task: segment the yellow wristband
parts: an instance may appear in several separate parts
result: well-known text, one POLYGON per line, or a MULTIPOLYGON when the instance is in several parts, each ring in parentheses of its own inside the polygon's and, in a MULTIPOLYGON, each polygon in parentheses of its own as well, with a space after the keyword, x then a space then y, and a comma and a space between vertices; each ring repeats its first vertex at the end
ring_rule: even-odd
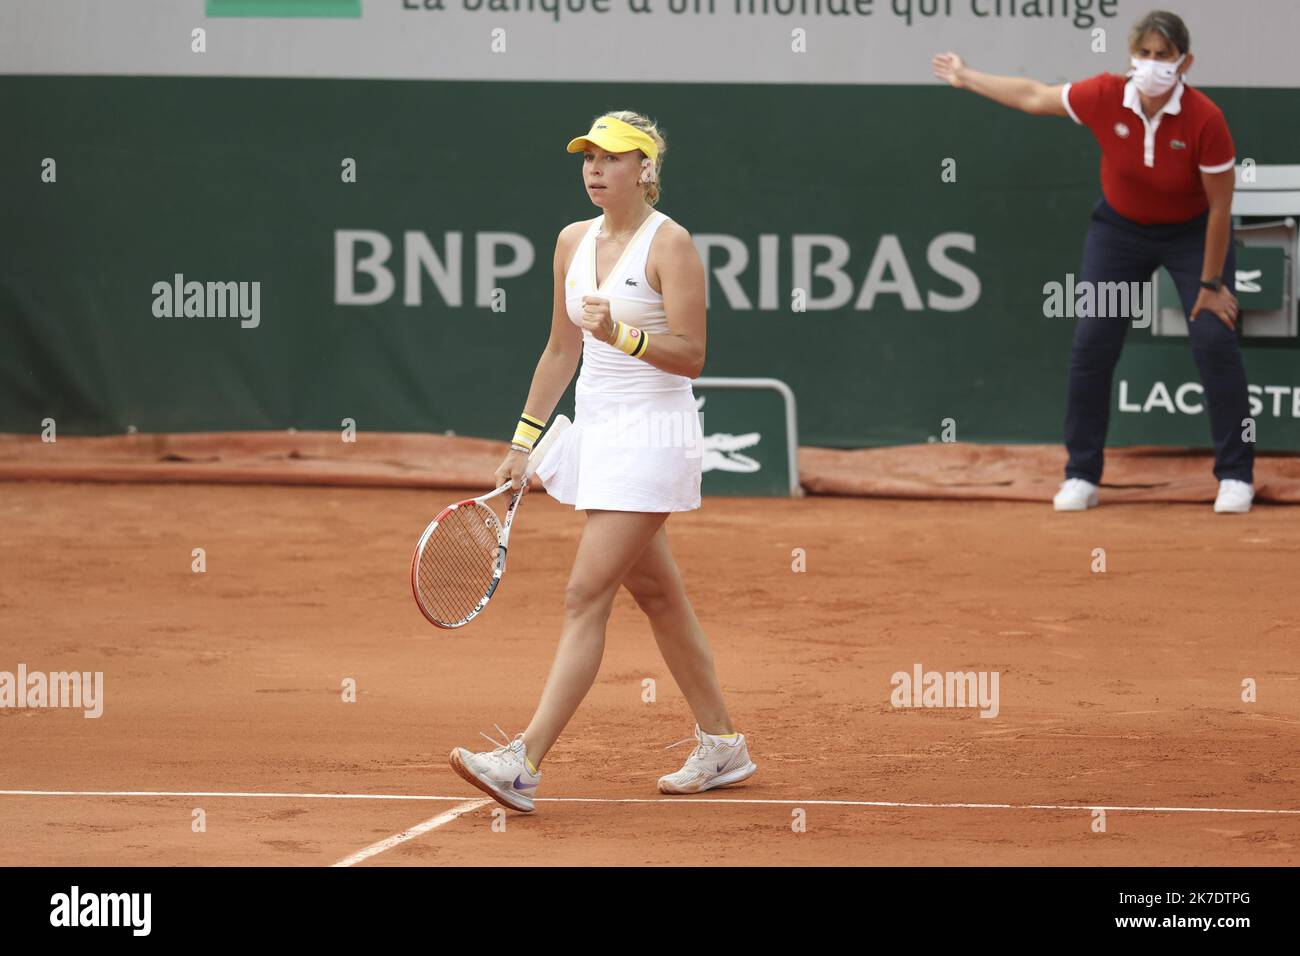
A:
POLYGON ((545 422, 525 413, 519 419, 512 442, 531 450, 535 442, 545 427, 545 422))
POLYGON ((644 356, 648 346, 649 336, 644 331, 617 321, 615 328, 615 338, 612 344, 625 353, 636 358, 640 358, 644 356))

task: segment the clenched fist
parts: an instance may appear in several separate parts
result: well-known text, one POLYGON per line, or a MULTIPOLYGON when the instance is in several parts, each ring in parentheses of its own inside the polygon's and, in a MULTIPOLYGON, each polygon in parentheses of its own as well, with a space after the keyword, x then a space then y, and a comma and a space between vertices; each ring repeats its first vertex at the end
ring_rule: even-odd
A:
POLYGON ((583 296, 583 315, 580 320, 583 328, 599 340, 612 344, 615 337, 615 324, 612 318, 609 300, 604 298, 593 296, 583 296))

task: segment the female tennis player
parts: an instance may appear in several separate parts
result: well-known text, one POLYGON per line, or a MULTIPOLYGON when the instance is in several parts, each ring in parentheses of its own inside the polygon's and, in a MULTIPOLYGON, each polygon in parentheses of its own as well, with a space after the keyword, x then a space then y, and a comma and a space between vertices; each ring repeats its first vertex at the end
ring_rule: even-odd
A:
POLYGON ((661 793, 695 793, 745 780, 755 772, 744 736, 735 731, 724 703, 709 646, 688 599, 665 533, 668 514, 700 507, 702 437, 691 382, 703 370, 706 340, 705 275, 688 231, 656 209, 666 142, 654 124, 641 114, 620 110, 595 118, 589 132, 568 142, 568 152, 583 152, 582 185, 603 215, 567 226, 559 234, 554 257, 554 300, 549 340, 538 362, 510 451, 496 472, 496 486, 521 479, 529 453, 579 366, 574 424, 557 439, 537 472, 550 496, 586 513, 586 522, 566 590, 564 623, 555 659, 528 729, 488 752, 453 749, 449 761, 459 775, 510 809, 533 811, 541 763, 591 687, 602 659, 607 621, 619 586, 626 587, 648 619, 662 656, 697 719, 694 749, 681 770, 658 778, 661 793))
MULTIPOLYGON (((1188 28, 1177 15, 1157 10, 1139 19, 1129 35, 1131 67, 1127 77, 1103 73, 1078 83, 1051 86, 1029 79, 984 74, 971 69, 954 53, 937 54, 931 63, 937 78, 1031 114, 1067 117, 1089 128, 1101 147, 1101 198, 1093 212, 1085 243, 1081 273, 1083 283, 1148 282, 1161 264, 1170 272, 1189 318, 1189 338, 1206 397, 1215 455, 1214 474, 1220 480, 1215 512, 1249 512, 1253 498, 1253 445, 1242 434, 1250 414, 1247 382, 1236 332, 1238 317, 1230 208, 1234 189, 1234 144, 1222 111, 1205 95, 1186 84, 1185 75, 1193 63, 1188 28)), ((1114 372, 1124 341, 1129 318, 1092 315, 1078 318, 1071 357, 1065 437, 1069 457, 1064 481, 1053 501, 1057 511, 1080 511, 1097 505, 1114 372)))

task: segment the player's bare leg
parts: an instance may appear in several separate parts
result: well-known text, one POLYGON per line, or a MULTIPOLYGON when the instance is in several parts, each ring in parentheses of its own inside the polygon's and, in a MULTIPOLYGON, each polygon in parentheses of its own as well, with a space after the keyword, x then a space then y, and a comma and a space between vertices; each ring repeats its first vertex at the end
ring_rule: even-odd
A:
POLYGON ((528 758, 537 768, 577 709, 595 680, 604 651, 606 627, 615 596, 626 574, 666 519, 668 513, 650 513, 588 510, 587 519, 565 594, 565 617, 560 643, 536 711, 523 737, 528 758))
POLYGON ((668 544, 666 528, 660 528, 622 581, 648 618, 662 656, 703 731, 710 734, 732 734, 734 730, 723 697, 709 644, 685 592, 681 576, 668 544))

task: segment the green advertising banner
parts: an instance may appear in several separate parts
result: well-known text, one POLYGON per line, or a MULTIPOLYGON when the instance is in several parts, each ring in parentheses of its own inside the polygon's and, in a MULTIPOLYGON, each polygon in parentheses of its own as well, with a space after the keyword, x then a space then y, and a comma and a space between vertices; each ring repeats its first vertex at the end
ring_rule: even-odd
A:
MULTIPOLYGON (((1058 442, 1073 321, 1044 315, 1044 285, 1076 273, 1097 188, 1097 150, 1090 135, 1064 119, 1029 117, 938 86, 545 83, 28 75, 0 77, 7 146, 0 154, 0 320, 0 432, 36 433, 50 416, 64 434, 338 427, 348 417, 362 430, 447 432, 508 439, 550 328, 554 240, 565 224, 597 215, 580 185, 581 159, 563 149, 599 113, 629 106, 656 117, 669 138, 660 209, 691 231, 709 276, 708 376, 779 378, 798 397, 801 444, 852 447, 924 441, 952 417, 964 441, 1058 442)), ((1133 331, 1116 379, 1114 441, 1209 445, 1208 420, 1184 385, 1197 379, 1186 341, 1161 342, 1133 331)), ((1300 449, 1295 339, 1243 344, 1248 377, 1259 396, 1261 449, 1300 449)), ((1212 90, 1230 119, 1239 152, 1262 164, 1300 161, 1300 126, 1276 120, 1294 112, 1295 90, 1212 90)))

